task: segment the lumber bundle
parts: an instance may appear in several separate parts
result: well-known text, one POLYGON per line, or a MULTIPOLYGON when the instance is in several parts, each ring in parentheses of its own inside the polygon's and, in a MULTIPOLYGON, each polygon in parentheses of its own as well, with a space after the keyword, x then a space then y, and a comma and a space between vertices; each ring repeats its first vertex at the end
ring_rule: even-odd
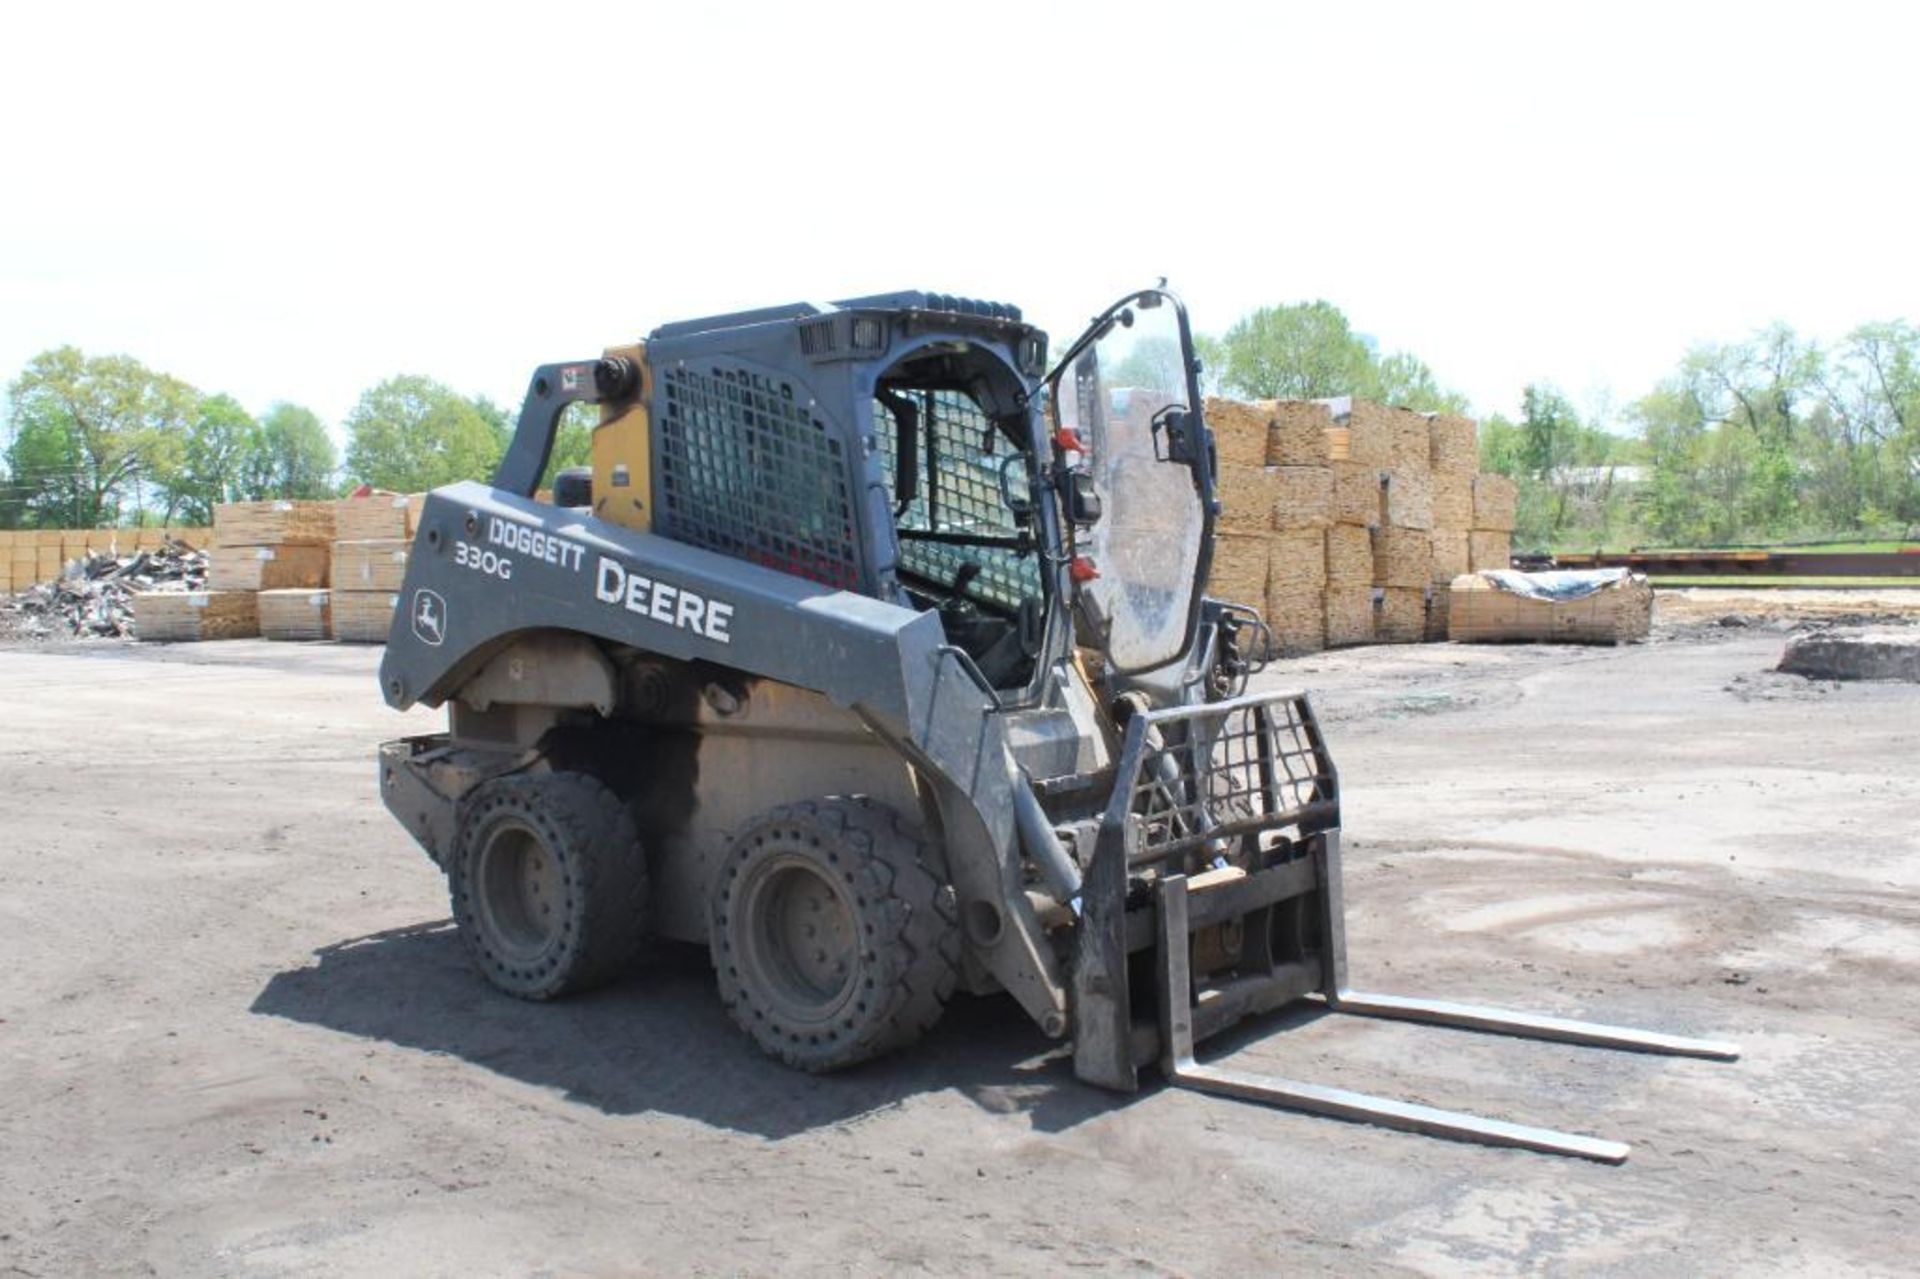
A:
POLYGON ((1276 655, 1283 657, 1306 656, 1323 650, 1327 645, 1324 587, 1275 586, 1269 595, 1265 619, 1273 633, 1276 655))
POLYGON ((402 587, 411 542, 404 538, 383 538, 352 541, 336 541, 332 546, 331 585, 338 590, 394 592, 402 587))
POLYGON ((1336 429, 1335 411, 1328 403, 1317 401, 1271 401, 1267 459, 1270 464, 1284 466, 1323 466, 1332 461, 1332 434, 1336 429))
POLYGON ((1431 551, 1431 580, 1443 588, 1457 576, 1471 571, 1469 547, 1471 535, 1468 531, 1436 528, 1430 535, 1431 551))
POLYGON ((1510 565, 1516 489, 1505 477, 1478 475, 1478 425, 1460 414, 1430 414, 1340 397, 1323 400, 1240 402, 1213 397, 1205 405, 1218 457, 1219 538, 1210 594, 1263 609, 1282 655, 1299 655, 1328 646, 1447 638, 1452 602, 1449 584, 1464 573, 1510 565))
POLYGON ((216 545, 209 553, 208 588, 217 591, 325 587, 328 580, 329 551, 326 545, 292 544, 270 545, 216 545))
POLYGON ((1203 405, 1206 421, 1214 437, 1217 460, 1222 471, 1232 468, 1264 467, 1268 462, 1270 424, 1272 420, 1272 402, 1246 403, 1209 396, 1203 405))
POLYGON ((1423 468, 1417 470, 1395 468, 1387 471, 1381 487, 1382 523, 1403 529, 1432 530, 1435 526, 1433 510, 1433 491, 1430 473, 1423 468))
POLYGON ((1454 579, 1448 592, 1448 637, 1457 642, 1543 642, 1613 644, 1645 640, 1651 629, 1653 593, 1647 579, 1641 574, 1625 574, 1617 582, 1575 599, 1541 599, 1502 588, 1486 574, 1474 573, 1454 579))
POLYGON ((1505 569, 1511 567, 1511 533, 1503 531, 1475 530, 1469 534, 1469 568, 1473 573, 1492 569, 1505 569))
POLYGON ((1476 422, 1463 416, 1443 413, 1433 416, 1430 426, 1430 468, 1436 476, 1447 475, 1464 477, 1470 480, 1478 470, 1479 460, 1476 422))
POLYGON ((1268 537, 1264 534, 1222 530, 1216 534, 1208 594, 1223 601, 1245 605, 1265 612, 1270 550, 1268 537))
POLYGON ((1418 587, 1387 586, 1378 591, 1378 611, 1375 618, 1375 638, 1382 643, 1417 643, 1423 640, 1426 627, 1426 605, 1427 589, 1424 582, 1418 587))
POLYGON ((1358 587, 1334 585, 1329 587, 1325 599, 1327 643, 1329 647, 1342 647, 1372 643, 1374 639, 1374 588, 1367 586, 1358 587))
POLYGON ((1373 585, 1384 587, 1424 588, 1430 580, 1432 568, 1432 543, 1430 531, 1388 526, 1371 530, 1374 568, 1373 585))
POLYGON ((334 503, 334 528, 332 540, 338 542, 396 539, 410 540, 417 528, 419 515, 424 503, 424 495, 408 495, 377 493, 367 496, 342 499, 334 503))
POLYGON ((335 590, 330 593, 331 626, 333 639, 345 642, 386 643, 398 603, 398 595, 392 592, 335 590))
POLYGON ((255 592, 210 590, 206 591, 152 591, 132 596, 135 635, 142 641, 195 641, 255 637, 260 633, 255 592))
POLYGON ((1216 522, 1220 528, 1251 533, 1272 529, 1275 505, 1275 483, 1272 471, 1263 465, 1255 466, 1223 465, 1217 471, 1216 494, 1221 508, 1216 522))
POLYGON ((1333 473, 1327 466, 1275 466, 1268 468, 1273 478, 1273 526, 1278 530, 1322 530, 1332 523, 1333 503, 1333 473))
POLYGON ((1330 464, 1331 494, 1331 517, 1336 523, 1353 525, 1365 528, 1381 523, 1382 497, 1382 472, 1374 467, 1351 461, 1336 461, 1330 464))
POLYGON ((1337 525, 1327 530, 1325 535, 1327 580, 1331 587, 1371 588, 1373 581, 1373 555, 1371 532, 1365 528, 1346 525, 1337 525))
POLYGON ((327 501, 294 501, 278 500, 218 504, 214 510, 214 540, 217 546, 324 546, 334 540, 334 503, 327 501))
POLYGON ((329 591, 324 589, 278 589, 259 592, 257 599, 259 630, 262 637, 269 640, 286 641, 326 640, 330 634, 329 591))
POLYGON ((1431 478, 1432 502, 1432 526, 1436 531, 1465 532, 1474 528, 1474 476, 1435 471, 1431 478))
POLYGON ((1497 474, 1483 474, 1474 479, 1474 510, 1472 528, 1482 530, 1511 532, 1516 527, 1517 500, 1517 488, 1513 480, 1497 474))
POLYGON ((1391 469, 1394 464, 1394 441, 1397 423, 1396 411, 1385 406, 1353 400, 1347 422, 1349 437, 1349 460, 1379 470, 1391 469))

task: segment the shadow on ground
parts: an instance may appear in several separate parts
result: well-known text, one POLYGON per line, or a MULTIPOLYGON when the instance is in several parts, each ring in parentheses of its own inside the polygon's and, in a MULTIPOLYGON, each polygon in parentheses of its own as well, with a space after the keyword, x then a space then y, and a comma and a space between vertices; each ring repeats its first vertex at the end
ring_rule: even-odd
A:
POLYGON ((731 1022, 719 1004, 706 955, 693 947, 660 947, 628 980, 603 990, 549 1004, 529 1004, 495 992, 470 967, 451 921, 439 920, 339 942, 316 951, 317 963, 274 975, 252 1005, 252 1011, 424 1051, 448 1054, 612 1114, 667 1113, 772 1139, 860 1118, 925 1093, 955 1090, 990 1112, 1023 1113, 1042 1131, 1059 1131, 1124 1104, 1126 1099, 1077 1082, 1069 1063, 1007 997, 956 997, 936 1031, 912 1050, 827 1077, 796 1072, 765 1058, 731 1022))

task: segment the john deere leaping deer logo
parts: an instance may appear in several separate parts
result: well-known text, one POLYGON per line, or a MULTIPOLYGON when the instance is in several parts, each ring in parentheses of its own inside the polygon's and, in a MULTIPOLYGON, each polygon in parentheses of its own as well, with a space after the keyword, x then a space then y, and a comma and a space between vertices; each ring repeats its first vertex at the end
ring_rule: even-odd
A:
POLYGON ((418 639, 431 646, 440 646, 444 640, 447 611, 445 600, 436 592, 425 588, 416 590, 412 607, 412 630, 418 639))

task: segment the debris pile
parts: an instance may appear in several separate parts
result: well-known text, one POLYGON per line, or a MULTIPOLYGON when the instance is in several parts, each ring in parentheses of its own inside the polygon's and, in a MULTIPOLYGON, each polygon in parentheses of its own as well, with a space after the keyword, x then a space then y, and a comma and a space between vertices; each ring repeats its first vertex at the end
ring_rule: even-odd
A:
POLYGON ((177 540, 169 539, 160 546, 123 556, 97 550, 68 561, 57 580, 35 584, 19 594, 0 598, 0 635, 18 638, 125 637, 134 634, 133 594, 154 591, 196 591, 204 588, 208 562, 207 554, 177 540))

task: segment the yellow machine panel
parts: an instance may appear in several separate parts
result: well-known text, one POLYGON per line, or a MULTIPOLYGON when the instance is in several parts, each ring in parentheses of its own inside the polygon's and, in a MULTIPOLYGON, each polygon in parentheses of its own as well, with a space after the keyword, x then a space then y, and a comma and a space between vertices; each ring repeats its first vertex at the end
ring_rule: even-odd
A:
POLYGON ((647 406, 652 389, 652 375, 643 343, 607 349, 606 356, 631 359, 639 373, 631 396, 601 406, 601 419, 594 431, 591 444, 593 510, 598 517, 634 530, 651 531, 651 447, 650 420, 647 406))

